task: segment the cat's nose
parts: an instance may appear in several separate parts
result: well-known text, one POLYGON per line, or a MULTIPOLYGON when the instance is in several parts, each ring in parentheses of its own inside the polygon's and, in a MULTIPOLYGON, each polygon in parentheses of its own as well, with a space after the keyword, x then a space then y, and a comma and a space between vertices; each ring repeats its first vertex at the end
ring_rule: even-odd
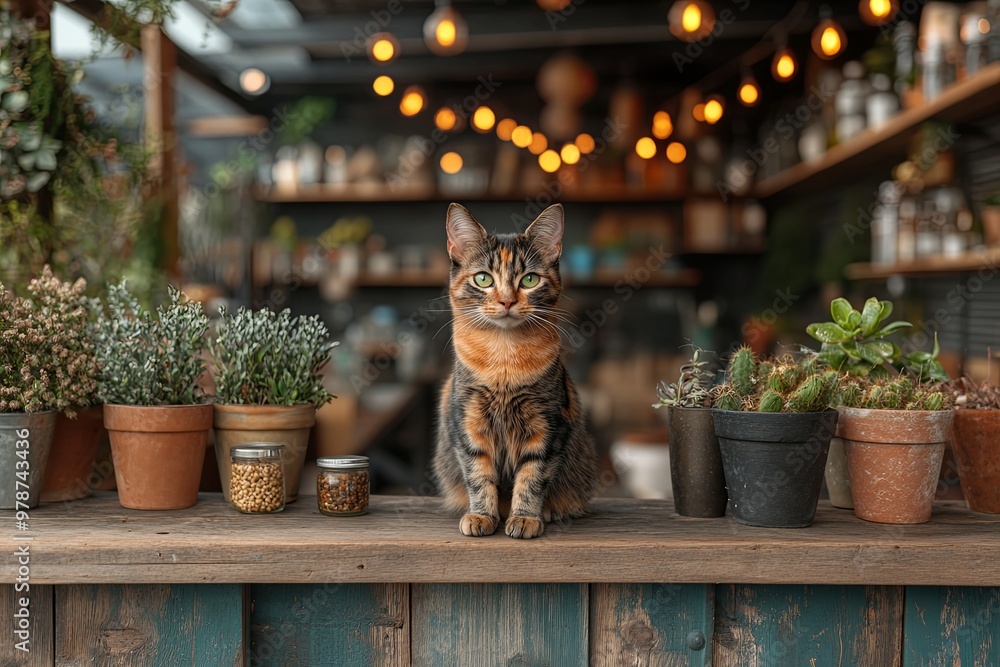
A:
POLYGON ((516 299, 500 299, 499 302, 504 306, 506 310, 510 310, 511 307, 517 303, 516 299))

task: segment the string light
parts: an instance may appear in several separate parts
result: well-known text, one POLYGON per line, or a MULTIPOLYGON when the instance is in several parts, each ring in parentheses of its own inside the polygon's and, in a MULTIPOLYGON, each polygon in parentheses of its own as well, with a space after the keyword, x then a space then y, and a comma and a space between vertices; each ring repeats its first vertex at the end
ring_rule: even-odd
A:
POLYGON ((567 143, 562 148, 560 152, 560 157, 563 163, 570 165, 576 164, 579 160, 581 156, 581 152, 578 146, 572 143, 567 143))
POLYGON ((648 137, 642 137, 637 142, 635 146, 635 150, 638 156, 644 159, 650 159, 656 155, 656 145, 652 138, 648 137))
POLYGON ((453 110, 447 107, 441 107, 436 113, 434 118, 435 126, 442 131, 450 131, 456 127, 457 123, 457 116, 453 110))
POLYGON ((404 92, 399 107, 401 113, 406 116, 413 116, 419 113, 423 109, 426 104, 426 95, 421 87, 413 85, 407 88, 404 92))
POLYGON ((832 17, 832 12, 829 6, 824 5, 820 11, 821 20, 812 33, 811 42, 814 52, 821 58, 827 60, 833 59, 843 51, 847 43, 847 37, 843 29, 832 17))
POLYGON ((787 46, 783 46, 775 52, 772 62, 772 74, 775 79, 780 82, 785 82, 794 77, 798 68, 797 61, 793 52, 787 46))
POLYGON ((679 39, 689 42, 694 42, 710 34, 715 24, 715 14, 710 4, 699 0, 679 0, 673 4, 668 14, 668 21, 671 33, 679 39))
POLYGON ((377 64, 385 64, 391 62, 399 55, 400 51, 399 43, 394 36, 387 32, 375 33, 367 40, 366 49, 370 59, 377 64))
POLYGON ((568 7, 572 0, 535 0, 538 6, 545 11, 554 12, 560 11, 568 7))
POLYGON ((722 118, 724 111, 724 104, 722 98, 718 96, 713 96, 704 104, 704 121, 710 124, 715 124, 722 118))
POLYGON ((270 79, 264 72, 257 68, 248 68, 241 73, 239 79, 240 85, 244 92, 250 95, 260 95, 267 91, 270 85, 270 79))
POLYGON ((439 55, 456 55, 463 52, 467 46, 468 34, 468 28, 466 22, 456 10, 447 3, 438 7, 427 19, 424 24, 423 29, 425 43, 431 51, 439 55))
POLYGON ((559 155, 555 150, 549 149, 544 151, 539 155, 538 160, 539 165, 546 173, 553 173, 557 171, 561 165, 561 160, 559 155))
POLYGON ((473 128, 482 133, 490 131, 493 127, 495 123, 495 113, 488 107, 484 105, 477 108, 473 115, 473 128))
POLYGON ((655 138, 662 140, 667 138, 672 134, 673 128, 671 117, 667 112, 662 110, 656 112, 653 117, 652 129, 652 133, 655 138))
POLYGON ((699 101, 692 109, 692 115, 695 120, 699 122, 705 122, 705 104, 699 101))
POLYGON ((447 152, 441 156, 439 164, 442 170, 447 174, 452 175, 457 173, 463 168, 463 159, 457 152, 447 152))
POLYGON ((392 78, 382 74, 375 79, 372 85, 374 92, 380 96, 387 96, 391 94, 396 87, 392 78))
POLYGON ((528 147, 529 151, 535 155, 539 155, 545 151, 548 146, 548 142, 545 136, 540 132, 535 132, 532 136, 532 140, 528 147))
POLYGON ((741 82, 738 91, 738 97, 741 103, 745 106, 751 107, 756 105, 759 101, 760 97, 760 90, 759 85, 752 75, 748 73, 744 77, 741 82))
POLYGON ((666 157, 671 163, 678 164, 682 163, 686 159, 687 153, 685 146, 679 142, 672 142, 667 146, 666 153, 666 157))
POLYGON ((592 136, 585 133, 581 133, 576 138, 574 143, 580 151, 581 154, 590 154, 595 148, 595 142, 592 136))
POLYGON ((532 142, 533 136, 531 130, 527 126, 519 125, 512 130, 511 137, 512 143, 519 148, 527 148, 532 142))
POLYGON ((510 118, 506 118, 497 123, 496 130, 497 136, 504 141, 511 141, 513 131, 517 126, 517 122, 510 118))
POLYGON ((861 0, 859 4, 859 13, 863 21, 867 24, 873 26, 880 26, 890 22, 894 19, 899 10, 899 4, 898 0, 861 0))

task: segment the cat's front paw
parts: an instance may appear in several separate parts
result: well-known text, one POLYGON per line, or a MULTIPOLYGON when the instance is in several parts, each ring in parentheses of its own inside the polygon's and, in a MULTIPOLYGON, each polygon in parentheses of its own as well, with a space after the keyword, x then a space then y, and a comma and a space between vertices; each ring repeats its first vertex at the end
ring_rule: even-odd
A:
POLYGON ((539 518, 524 516, 512 516, 507 519, 505 526, 505 531, 507 535, 513 538, 529 539, 540 536, 544 531, 544 522, 539 518))
POLYGON ((460 522, 460 530, 464 536, 485 536, 492 535, 496 530, 499 522, 497 518, 479 514, 467 513, 462 518, 460 522))

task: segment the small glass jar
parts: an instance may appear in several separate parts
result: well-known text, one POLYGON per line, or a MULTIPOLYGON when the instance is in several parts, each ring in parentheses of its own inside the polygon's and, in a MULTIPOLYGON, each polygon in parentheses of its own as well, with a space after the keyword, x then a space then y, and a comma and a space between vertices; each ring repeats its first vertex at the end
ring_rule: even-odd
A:
POLYGON ((275 443, 253 443, 235 447, 230 450, 231 466, 231 478, 230 497, 232 505, 241 512, 251 514, 264 514, 280 512, 285 508, 285 487, 282 460, 284 445, 275 443))
POLYGON ((318 459, 317 494, 319 510, 325 514, 333 516, 353 516, 368 513, 370 490, 369 458, 362 456, 341 456, 318 459))

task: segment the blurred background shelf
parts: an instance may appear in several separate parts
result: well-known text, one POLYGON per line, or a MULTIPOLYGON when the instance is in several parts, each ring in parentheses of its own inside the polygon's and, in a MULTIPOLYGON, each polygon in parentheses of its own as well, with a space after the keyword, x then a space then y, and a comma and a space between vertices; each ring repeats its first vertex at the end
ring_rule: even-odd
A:
POLYGON ((849 265, 845 268, 845 274, 848 278, 856 280, 866 280, 885 279, 895 275, 916 277, 921 276, 933 276, 983 270, 990 270, 991 274, 1000 266, 1000 248, 966 253, 958 256, 931 256, 912 261, 888 265, 865 263, 857 263, 849 265))

